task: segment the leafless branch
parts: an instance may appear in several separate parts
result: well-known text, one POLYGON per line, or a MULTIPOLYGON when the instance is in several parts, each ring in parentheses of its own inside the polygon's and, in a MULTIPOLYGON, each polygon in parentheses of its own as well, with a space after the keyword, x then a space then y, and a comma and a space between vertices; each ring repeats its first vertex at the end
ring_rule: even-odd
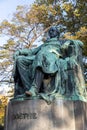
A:
POLYGON ((14 83, 14 81, 12 80, 4 80, 0 81, 0 83, 14 83))
POLYGON ((58 21, 54 23, 41 32, 38 36, 34 37, 34 40, 33 38, 30 44, 29 43, 29 47, 30 49, 34 41, 44 33, 48 31, 50 27, 51 27, 59 23, 61 21, 58 21))
POLYGON ((36 27, 33 27, 29 32, 27 38, 28 41, 30 34, 34 29, 36 27))

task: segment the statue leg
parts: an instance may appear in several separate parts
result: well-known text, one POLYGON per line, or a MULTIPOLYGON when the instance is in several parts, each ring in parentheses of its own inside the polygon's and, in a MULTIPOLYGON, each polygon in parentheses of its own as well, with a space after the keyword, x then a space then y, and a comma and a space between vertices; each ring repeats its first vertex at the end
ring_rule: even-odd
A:
POLYGON ((41 69, 42 68, 38 68, 37 70, 36 68, 35 77, 34 75, 34 80, 30 89, 31 90, 24 92, 27 94, 25 95, 32 96, 36 96, 38 93, 42 84, 43 78, 44 78, 44 74, 41 69))
MULTIPOLYGON (((33 62, 29 60, 28 57, 22 56, 18 56, 16 60, 15 67, 16 65, 15 72, 15 80, 16 78, 15 82, 15 86, 18 92, 19 93, 15 94, 15 96, 25 93, 26 90, 29 90, 31 82, 29 76, 29 67, 32 63, 33 62)), ((32 73, 31 76, 32 78, 32 73)))

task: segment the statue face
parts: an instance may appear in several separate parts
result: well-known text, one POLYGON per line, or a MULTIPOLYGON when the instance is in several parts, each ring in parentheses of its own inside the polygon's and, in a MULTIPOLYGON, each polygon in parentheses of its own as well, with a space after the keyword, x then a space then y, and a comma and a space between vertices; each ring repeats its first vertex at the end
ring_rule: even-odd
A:
POLYGON ((53 38, 59 36, 59 33, 57 28, 55 27, 51 27, 49 30, 49 34, 50 38, 53 38))

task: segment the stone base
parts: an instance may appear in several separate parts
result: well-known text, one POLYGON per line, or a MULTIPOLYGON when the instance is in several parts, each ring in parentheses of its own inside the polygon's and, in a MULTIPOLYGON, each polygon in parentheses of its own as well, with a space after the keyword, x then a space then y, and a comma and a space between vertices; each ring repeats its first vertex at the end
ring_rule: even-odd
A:
POLYGON ((13 101, 9 102, 6 112, 5 129, 6 130, 87 130, 87 113, 86 111, 87 107, 87 103, 80 101, 70 101, 60 100, 56 100, 52 103, 49 105, 43 100, 37 99, 36 100, 32 100, 18 101, 13 101))

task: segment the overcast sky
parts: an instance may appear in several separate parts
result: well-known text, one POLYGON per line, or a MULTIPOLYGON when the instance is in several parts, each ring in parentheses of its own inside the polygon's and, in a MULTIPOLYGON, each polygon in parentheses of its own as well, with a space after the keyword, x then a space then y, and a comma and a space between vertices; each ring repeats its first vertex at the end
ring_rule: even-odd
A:
POLYGON ((0 0, 0 22, 4 19, 10 19, 12 15, 16 10, 16 7, 19 5, 28 5, 26 4, 30 5, 35 1, 33 0, 0 0))

